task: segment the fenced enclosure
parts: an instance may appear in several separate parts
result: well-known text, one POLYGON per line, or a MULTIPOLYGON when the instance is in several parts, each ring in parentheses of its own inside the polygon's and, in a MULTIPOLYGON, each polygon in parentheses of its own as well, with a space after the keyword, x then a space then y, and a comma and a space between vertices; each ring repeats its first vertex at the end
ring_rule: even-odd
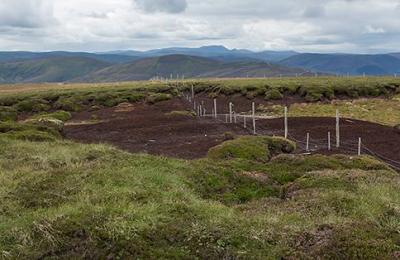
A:
POLYGON ((283 136, 297 143, 297 153, 306 154, 318 153, 325 154, 345 154, 357 156, 364 155, 370 155, 386 163, 394 169, 400 172, 400 135, 396 134, 390 127, 346 118, 341 118, 339 109, 332 118, 302 117, 290 118, 290 109, 286 105, 282 112, 281 116, 272 116, 258 115, 256 112, 256 106, 255 102, 248 101, 248 110, 238 111, 233 102, 219 104, 217 98, 213 99, 196 98, 192 89, 192 93, 183 95, 189 107, 193 109, 200 120, 213 120, 217 124, 228 124, 241 125, 249 134, 254 135, 283 136))

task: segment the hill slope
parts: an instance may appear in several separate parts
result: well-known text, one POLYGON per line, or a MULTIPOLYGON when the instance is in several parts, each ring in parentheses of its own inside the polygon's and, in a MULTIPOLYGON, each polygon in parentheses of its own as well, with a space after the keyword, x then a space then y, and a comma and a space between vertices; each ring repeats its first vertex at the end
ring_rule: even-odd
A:
POLYGON ((141 59, 141 60, 129 63, 114 65, 92 73, 74 81, 94 82, 101 81, 117 81, 140 80, 147 80, 155 76, 159 76, 167 78, 171 76, 182 75, 186 77, 255 77, 285 75, 292 75, 306 73, 301 69, 294 69, 283 66, 268 64, 270 63, 248 61, 244 62, 226 62, 200 57, 181 55, 169 55, 167 56, 157 57, 141 59))
POLYGON ((400 59, 388 54, 370 55, 340 54, 298 54, 300 55, 293 56, 281 61, 281 64, 294 67, 299 67, 320 72, 344 74, 359 75, 363 75, 364 73, 367 75, 390 75, 400 72, 400 59))
POLYGON ((292 56, 298 54, 298 53, 291 51, 272 51, 254 52, 249 50, 243 49, 228 49, 223 46, 204 46, 197 48, 184 48, 178 47, 159 49, 151 50, 142 52, 138 51, 117 51, 106 53, 109 54, 130 55, 134 56, 143 57, 154 57, 170 55, 178 55, 199 56, 201 57, 218 59, 223 61, 244 60, 249 60, 249 59, 265 61, 278 61, 292 56))
POLYGON ((40 59, 62 57, 70 57, 90 58, 95 59, 101 61, 112 63, 121 63, 133 61, 140 58, 130 55, 108 54, 101 54, 82 52, 67 52, 63 51, 45 52, 26 52, 18 51, 16 52, 0 52, 0 62, 22 61, 27 60, 40 59))
POLYGON ((78 57, 52 57, 50 58, 36 59, 23 61, 19 61, 0 63, 0 83, 35 82, 62 82, 70 80, 74 78, 82 76, 110 65, 109 63, 90 58, 78 57))

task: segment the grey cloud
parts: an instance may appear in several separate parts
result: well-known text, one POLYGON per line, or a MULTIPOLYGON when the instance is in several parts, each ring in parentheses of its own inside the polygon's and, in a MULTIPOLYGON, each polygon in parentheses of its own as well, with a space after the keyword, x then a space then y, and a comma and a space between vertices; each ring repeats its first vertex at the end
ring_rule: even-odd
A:
POLYGON ((139 7, 146 12, 153 13, 157 12, 174 13, 181 13, 185 11, 187 7, 187 3, 186 0, 135 0, 139 7))
POLYGON ((25 28, 36 28, 45 26, 49 21, 54 21, 52 6, 52 2, 47 0, 21 0, 17 1, 13 0, 2 0, 0 3, 0 26, 14 27, 25 28))
POLYGON ((319 5, 314 5, 316 6, 310 6, 305 9, 304 13, 304 17, 311 18, 321 17, 324 16, 325 12, 325 8, 324 7, 319 5))

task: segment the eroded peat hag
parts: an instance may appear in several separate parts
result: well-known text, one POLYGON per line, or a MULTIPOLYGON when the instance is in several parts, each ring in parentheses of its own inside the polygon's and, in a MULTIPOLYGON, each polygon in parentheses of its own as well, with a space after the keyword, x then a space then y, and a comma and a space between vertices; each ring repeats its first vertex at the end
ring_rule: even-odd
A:
MULTIPOLYGON (((246 118, 248 127, 244 128, 244 117, 238 115, 235 122, 231 123, 225 114, 216 121, 211 113, 207 116, 199 117, 192 111, 191 104, 183 99, 177 98, 152 105, 144 103, 130 104, 121 104, 117 107, 76 113, 71 121, 67 123, 64 131, 67 138, 88 143, 109 143, 128 151, 154 154, 187 159, 200 158, 205 156, 210 148, 226 140, 225 133, 230 132, 236 135, 248 135, 252 134, 251 118, 246 118)), ((362 153, 374 155, 370 151, 394 161, 400 161, 400 135, 391 127, 359 120, 340 118, 340 140, 339 147, 337 147, 336 140, 335 118, 321 117, 288 117, 289 138, 297 142, 297 153, 346 154, 357 155, 358 138, 362 139, 362 153), (328 132, 331 136, 331 149, 328 151, 328 132), (309 142, 308 149, 306 149, 306 138, 309 133, 309 142)), ((256 119, 257 135, 284 136, 284 118, 273 118, 271 119, 256 119)), ((251 102, 236 102, 240 108, 250 107, 251 102)), ((227 113, 225 106, 220 108, 221 113, 227 113)))

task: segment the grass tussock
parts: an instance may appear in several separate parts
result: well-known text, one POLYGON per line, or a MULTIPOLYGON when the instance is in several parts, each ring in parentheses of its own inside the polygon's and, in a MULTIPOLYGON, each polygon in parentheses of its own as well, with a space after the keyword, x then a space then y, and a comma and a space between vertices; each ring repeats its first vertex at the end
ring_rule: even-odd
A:
POLYGON ((219 160, 236 158, 241 159, 264 161, 269 161, 272 156, 282 153, 290 153, 294 151, 296 147, 294 143, 288 140, 279 137, 249 136, 243 136, 237 138, 230 141, 227 141, 215 147, 210 149, 208 156, 209 158, 219 160))

